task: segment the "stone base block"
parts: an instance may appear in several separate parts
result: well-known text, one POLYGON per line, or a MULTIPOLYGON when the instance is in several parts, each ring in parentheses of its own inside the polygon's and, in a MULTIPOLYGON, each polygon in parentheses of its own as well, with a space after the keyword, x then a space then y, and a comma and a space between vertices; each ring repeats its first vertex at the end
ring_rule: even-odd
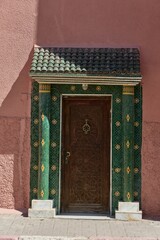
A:
POLYGON ((33 218, 54 218, 56 214, 56 210, 57 209, 53 208, 53 200, 32 200, 32 209, 31 207, 28 211, 28 217, 33 218))
POLYGON ((32 209, 38 210, 43 209, 41 210, 45 209, 48 209, 49 210, 53 208, 53 200, 32 200, 32 205, 31 203, 32 209))
POLYGON ((49 209, 51 210, 42 209, 44 210, 40 209, 29 209, 28 212, 28 217, 33 218, 54 218, 56 214, 56 213, 55 209, 49 209))
POLYGON ((138 212, 139 210, 139 202, 119 202, 118 205, 118 210, 122 212, 124 211, 125 212, 138 212))
POLYGON ((134 220, 141 220, 142 218, 142 211, 139 211, 139 202, 119 202, 118 207, 118 211, 115 211, 115 218, 118 220, 127 220, 125 221, 134 220))
POLYGON ((116 211, 115 214, 116 221, 117 220, 131 221, 135 221, 142 220, 142 211, 134 212, 124 212, 116 211))

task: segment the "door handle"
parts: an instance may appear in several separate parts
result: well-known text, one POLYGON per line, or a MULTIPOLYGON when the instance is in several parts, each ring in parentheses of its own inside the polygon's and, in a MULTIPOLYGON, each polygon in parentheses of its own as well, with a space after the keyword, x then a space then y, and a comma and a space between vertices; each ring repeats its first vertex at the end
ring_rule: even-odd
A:
POLYGON ((70 155, 71 155, 69 151, 67 152, 66 153, 65 160, 65 164, 68 164, 68 162, 70 155))

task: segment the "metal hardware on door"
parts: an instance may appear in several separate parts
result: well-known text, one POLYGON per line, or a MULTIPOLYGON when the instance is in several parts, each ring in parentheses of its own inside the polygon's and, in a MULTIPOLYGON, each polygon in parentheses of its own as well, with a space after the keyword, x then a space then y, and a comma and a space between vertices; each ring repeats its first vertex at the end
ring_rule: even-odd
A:
POLYGON ((65 163, 66 164, 68 164, 68 160, 71 154, 69 153, 71 152, 66 152, 65 163))

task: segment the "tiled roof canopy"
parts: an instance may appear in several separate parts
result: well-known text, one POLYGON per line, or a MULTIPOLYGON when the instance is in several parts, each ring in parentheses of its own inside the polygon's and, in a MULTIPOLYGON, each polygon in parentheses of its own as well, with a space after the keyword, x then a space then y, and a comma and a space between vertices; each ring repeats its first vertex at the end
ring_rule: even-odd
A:
POLYGON ((141 77, 140 70, 140 54, 138 48, 53 48, 47 47, 43 48, 39 47, 34 47, 34 54, 30 71, 30 76, 56 76, 65 75, 69 76, 73 75, 84 76, 101 76, 137 77, 141 77))

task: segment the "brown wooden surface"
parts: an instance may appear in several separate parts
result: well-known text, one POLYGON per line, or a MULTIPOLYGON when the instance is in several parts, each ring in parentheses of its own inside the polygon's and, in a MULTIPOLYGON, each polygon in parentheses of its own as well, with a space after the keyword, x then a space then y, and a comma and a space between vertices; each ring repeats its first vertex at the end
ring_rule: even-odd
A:
POLYGON ((62 168, 61 191, 61 213, 104 213, 109 212, 110 179, 110 119, 111 97, 63 97, 62 141, 62 168), (66 156, 67 152, 70 152, 70 156, 66 161, 66 156))

